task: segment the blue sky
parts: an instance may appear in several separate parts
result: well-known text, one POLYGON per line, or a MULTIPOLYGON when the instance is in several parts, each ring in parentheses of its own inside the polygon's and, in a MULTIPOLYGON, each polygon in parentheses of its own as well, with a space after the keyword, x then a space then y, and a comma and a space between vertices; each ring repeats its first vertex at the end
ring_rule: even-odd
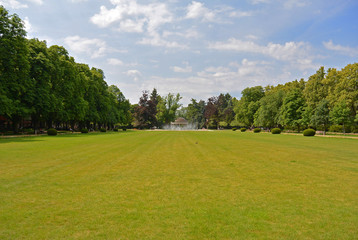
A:
POLYGON ((104 70, 107 82, 118 86, 132 103, 137 103, 143 90, 152 90, 155 86, 161 95, 169 93, 180 93, 183 97, 182 103, 186 104, 193 98, 205 100, 209 97, 228 92, 237 98, 245 87, 273 85, 308 77, 316 72, 320 66, 341 68, 348 64, 357 62, 358 50, 358 0, 335 1, 331 0, 235 0, 213 1, 145 0, 0 0, 0 4, 4 6, 12 13, 16 13, 25 21, 29 38, 35 37, 47 41, 49 45, 63 45, 76 60, 104 70))

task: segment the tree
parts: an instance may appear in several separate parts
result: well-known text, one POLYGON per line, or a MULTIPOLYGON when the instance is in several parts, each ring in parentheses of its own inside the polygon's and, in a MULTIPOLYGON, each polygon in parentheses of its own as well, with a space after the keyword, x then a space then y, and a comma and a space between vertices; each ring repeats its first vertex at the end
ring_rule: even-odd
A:
POLYGON ((341 125, 342 123, 343 127, 343 133, 345 133, 345 125, 352 122, 353 119, 350 108, 348 106, 344 101, 341 101, 334 106, 330 113, 330 119, 334 124, 341 125))
POLYGON ((280 113, 280 123, 285 126, 292 127, 296 126, 299 132, 300 130, 301 121, 303 110, 304 112, 305 103, 304 99, 302 95, 302 91, 300 89, 294 88, 296 89, 291 90, 284 98, 280 113))
POLYGON ((196 125, 197 128, 201 128, 204 127, 205 123, 205 116, 204 116, 206 104, 205 105, 205 101, 201 100, 198 102, 194 99, 192 97, 190 105, 189 103, 187 109, 187 115, 186 113, 187 119, 188 121, 193 124, 196 125))
POLYGON ((278 127, 280 114, 280 109, 283 103, 283 99, 285 94, 283 90, 279 89, 275 90, 271 90, 266 92, 266 95, 262 98, 260 100, 260 106, 258 110, 256 111, 255 116, 254 124, 257 126, 261 126, 270 128, 274 127, 278 127))
POLYGON ((20 18, 15 14, 9 15, 6 9, 0 5, 0 91, 1 95, 0 100, 0 115, 3 115, 12 120, 14 130, 17 131, 19 121, 24 117, 28 116, 32 111, 31 103, 33 102, 32 96, 31 94, 27 94, 29 89, 33 88, 33 82, 29 77, 29 73, 30 67, 28 59, 28 50, 26 36, 26 32, 24 28, 24 24, 20 18))
POLYGON ((176 116, 176 112, 179 108, 181 105, 179 102, 182 98, 179 93, 175 95, 171 93, 169 93, 166 97, 162 97, 159 102, 157 108, 158 112, 157 115, 157 119, 160 125, 167 124, 171 124, 169 123, 175 121, 176 116))
POLYGON ((329 112, 330 114, 329 107, 329 101, 325 99, 322 99, 318 104, 314 115, 312 117, 312 121, 316 126, 320 125, 323 126, 324 136, 326 133, 326 129, 329 123, 330 118, 329 112))
POLYGON ((234 108, 234 112, 236 113, 236 120, 240 123, 246 126, 252 126, 254 123, 254 117, 257 110, 259 109, 260 105, 260 99, 265 96, 264 90, 262 86, 257 86, 255 87, 247 88, 242 91, 242 98, 239 100, 234 108))
POLYGON ((315 109, 317 105, 322 99, 326 98, 328 93, 327 88, 323 81, 325 77, 325 72, 324 67, 321 67, 314 75, 310 76, 308 81, 307 82, 303 91, 303 95, 305 98, 307 104, 311 109, 315 109))

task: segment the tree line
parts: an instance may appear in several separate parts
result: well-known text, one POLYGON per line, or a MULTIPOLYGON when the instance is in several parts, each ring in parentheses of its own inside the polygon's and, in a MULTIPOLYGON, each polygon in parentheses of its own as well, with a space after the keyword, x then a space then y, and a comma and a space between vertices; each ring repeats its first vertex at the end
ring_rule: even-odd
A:
POLYGON ((23 21, 16 14, 10 15, 6 9, 0 6, 0 115, 3 119, 2 124, 6 118, 8 124, 1 126, 5 130, 10 128, 16 132, 23 122, 30 122, 33 129, 54 127, 61 128, 77 127, 98 128, 104 127, 111 128, 117 123, 127 125, 131 122, 130 104, 118 87, 107 85, 103 71, 96 68, 90 68, 87 64, 76 63, 74 58, 70 56, 64 47, 55 45, 48 47, 45 41, 41 41, 37 39, 27 39, 23 21))
POLYGON ((278 127, 284 129, 299 131, 309 127, 324 131, 328 130, 345 132, 350 131, 358 132, 358 63, 350 64, 340 70, 330 67, 327 71, 322 67, 306 81, 302 79, 275 86, 257 86, 244 89, 240 99, 233 98, 228 94, 220 94, 219 96, 210 98, 206 101, 192 99, 190 104, 185 108, 181 109, 182 116, 186 117, 189 121, 197 123, 199 127, 217 128, 224 127, 247 127, 252 128, 256 127, 271 128, 278 127))

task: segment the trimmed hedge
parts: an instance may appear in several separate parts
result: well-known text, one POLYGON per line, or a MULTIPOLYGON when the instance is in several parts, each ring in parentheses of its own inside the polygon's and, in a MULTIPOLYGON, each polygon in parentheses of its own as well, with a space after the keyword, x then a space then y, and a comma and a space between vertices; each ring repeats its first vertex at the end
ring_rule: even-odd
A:
POLYGON ((82 128, 84 129, 81 129, 81 133, 88 133, 90 131, 86 128, 82 128))
POLYGON ((306 136, 315 136, 316 131, 313 129, 307 129, 303 131, 303 135, 306 136))
POLYGON ((280 134, 281 133, 281 129, 279 128, 273 128, 271 131, 272 134, 280 134))
POLYGON ((244 132, 248 129, 244 128, 241 128, 240 131, 242 132, 244 132))
POLYGON ((260 128, 256 128, 252 131, 255 133, 260 133, 261 131, 261 129, 260 128))
POLYGON ((53 128, 51 128, 47 130, 47 134, 51 136, 56 136, 57 134, 57 130, 53 128))
POLYGON ((101 132, 106 132, 106 129, 105 128, 101 128, 100 131, 101 132))
POLYGON ((232 128, 232 131, 236 131, 237 129, 236 128, 232 128))

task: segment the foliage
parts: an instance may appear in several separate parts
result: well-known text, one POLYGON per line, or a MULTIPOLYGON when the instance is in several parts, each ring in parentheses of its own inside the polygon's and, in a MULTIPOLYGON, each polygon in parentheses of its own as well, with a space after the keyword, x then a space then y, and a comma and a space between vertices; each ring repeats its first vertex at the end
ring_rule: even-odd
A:
POLYGON ((82 128, 81 131, 81 133, 88 133, 90 131, 86 128, 82 128))
POLYGON ((47 130, 47 134, 51 136, 56 136, 57 134, 57 130, 53 128, 51 128, 47 130))
POLYGON ((260 133, 261 132, 261 128, 256 128, 252 131, 255 133, 260 133))
POLYGON ((118 132, 118 128, 114 128, 113 130, 114 132, 118 132))
POLYGON ((281 133, 281 129, 279 128, 273 128, 271 131, 272 134, 280 134, 281 133))
POLYGON ((238 129, 234 127, 233 129, 232 127, 232 131, 236 131, 238 129))
POLYGON ((100 128, 100 132, 105 132, 108 131, 104 128, 100 128))
POLYGON ((169 124, 174 121, 175 121, 176 117, 176 113, 179 108, 182 105, 179 103, 182 98, 179 93, 175 95, 176 94, 169 93, 166 97, 161 97, 158 103, 157 109, 157 113, 156 118, 160 125, 169 124))
POLYGON ((241 128, 240 131, 242 132, 246 132, 247 129, 245 128, 241 128))
POLYGON ((314 136, 316 133, 317 132, 313 129, 307 129, 303 131, 303 135, 306 136, 314 136))

